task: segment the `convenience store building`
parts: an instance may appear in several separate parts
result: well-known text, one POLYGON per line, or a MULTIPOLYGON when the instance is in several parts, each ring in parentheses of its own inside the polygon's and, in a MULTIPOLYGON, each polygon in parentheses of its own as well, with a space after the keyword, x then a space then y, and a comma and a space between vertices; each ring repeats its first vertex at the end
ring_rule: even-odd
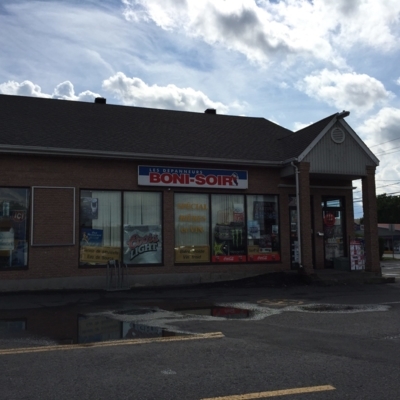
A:
POLYGON ((0 95, 0 110, 2 122, 0 129, 1 174, 0 181, 0 291, 51 289, 106 289, 106 261, 117 259, 127 265, 130 286, 151 286, 185 284, 235 279, 272 272, 299 269, 309 274, 325 268, 332 268, 335 259, 349 256, 349 244, 354 235, 352 180, 362 180, 366 258, 365 270, 380 275, 376 213, 375 170, 379 161, 346 122, 347 112, 336 113, 294 133, 266 119, 219 115, 212 109, 197 113, 108 105, 102 97, 91 103, 4 95, 0 95))

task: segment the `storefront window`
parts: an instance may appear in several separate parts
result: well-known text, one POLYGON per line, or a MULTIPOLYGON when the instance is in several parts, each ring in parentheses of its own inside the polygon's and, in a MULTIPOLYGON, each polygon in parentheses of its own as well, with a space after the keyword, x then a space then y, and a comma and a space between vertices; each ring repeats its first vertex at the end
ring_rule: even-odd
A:
POLYGON ((244 195, 211 195, 212 215, 212 262, 246 262, 246 239, 245 220, 244 195))
POLYGON ((29 189, 17 188, 0 188, 0 268, 2 269, 26 267, 28 255, 28 214, 30 194, 29 189))
POLYGON ((162 200, 161 193, 157 192, 124 192, 124 214, 123 218, 124 228, 123 261, 127 264, 157 264, 162 263, 162 208, 161 204, 162 200))
POLYGON ((202 263, 210 261, 209 228, 209 214, 210 210, 209 203, 209 196, 206 194, 193 194, 175 193, 175 202, 175 263, 202 263))
POLYGON ((86 190, 81 192, 80 205, 80 261, 81 265, 102 265, 106 264, 108 260, 115 259, 121 260, 121 193, 113 191, 92 191, 86 190))
POLYGON ((278 214, 278 201, 277 196, 271 195, 247 195, 247 252, 249 261, 280 261, 279 227, 278 214))

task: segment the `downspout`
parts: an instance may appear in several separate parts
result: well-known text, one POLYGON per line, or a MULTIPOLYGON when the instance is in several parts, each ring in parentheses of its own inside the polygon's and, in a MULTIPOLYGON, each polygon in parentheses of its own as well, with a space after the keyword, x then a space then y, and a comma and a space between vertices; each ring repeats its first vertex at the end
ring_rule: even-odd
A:
POLYGON ((298 253, 299 257, 298 261, 299 265, 299 269, 303 269, 302 263, 301 242, 301 230, 300 205, 299 193, 300 195, 299 186, 299 180, 298 176, 300 172, 299 171, 297 165, 293 162, 290 164, 294 167, 295 171, 296 181, 296 197, 297 217, 297 221, 298 241, 298 253))

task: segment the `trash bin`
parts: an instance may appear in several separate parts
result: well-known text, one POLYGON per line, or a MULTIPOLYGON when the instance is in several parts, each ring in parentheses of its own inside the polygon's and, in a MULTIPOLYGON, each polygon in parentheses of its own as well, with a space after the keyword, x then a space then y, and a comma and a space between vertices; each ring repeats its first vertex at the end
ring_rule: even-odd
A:
POLYGON ((333 265, 335 270, 350 271, 351 269, 350 263, 350 259, 347 257, 338 257, 333 259, 333 265))

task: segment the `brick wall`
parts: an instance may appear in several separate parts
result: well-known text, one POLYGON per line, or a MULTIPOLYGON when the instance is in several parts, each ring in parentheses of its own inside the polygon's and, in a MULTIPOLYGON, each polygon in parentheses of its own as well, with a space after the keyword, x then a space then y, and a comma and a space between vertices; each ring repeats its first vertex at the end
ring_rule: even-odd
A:
MULTIPOLYGON (((29 268, 24 270, 0 270, 0 280, 23 279, 104 276, 104 268, 79 268, 79 201, 81 189, 114 190, 141 190, 163 192, 163 236, 164 266, 135 267, 132 274, 161 274, 206 272, 236 273, 244 270, 253 274, 276 271, 289 270, 291 260, 288 197, 296 192, 294 179, 280 179, 280 169, 268 168, 239 168, 248 170, 249 188, 246 190, 208 190, 195 189, 195 193, 274 194, 279 195, 279 229, 281 248, 281 261, 275 263, 186 265, 182 264, 174 265, 174 192, 191 192, 190 188, 178 189, 139 187, 137 181, 137 164, 145 164, 126 160, 42 157, 5 155, 0 159, 0 167, 3 172, 0 185, 16 187, 49 186, 61 188, 37 191, 34 211, 36 216, 34 220, 35 243, 41 244, 46 243, 52 246, 29 246, 29 268), (75 245, 69 245, 72 229, 71 190, 62 188, 76 188, 75 205, 76 210, 75 223, 77 228, 75 234, 75 245), (60 225, 61 231, 55 234, 55 228, 60 225), (65 210, 60 212, 58 204, 65 210)), ((307 263, 307 268, 312 268, 312 251, 310 194, 314 198, 315 224, 320 225, 322 218, 318 203, 324 191, 307 189, 300 194, 303 207, 303 234, 308 236, 303 245, 303 258, 307 263)), ((308 172, 309 165, 305 162, 301 167, 300 179, 303 188, 307 188, 308 172)), ((238 166, 207 165, 206 168, 227 169, 234 169, 238 166)), ((321 247, 316 239, 317 247, 316 252, 317 264, 321 262, 321 247)), ((158 163, 167 166, 182 166, 166 163, 158 163)))

